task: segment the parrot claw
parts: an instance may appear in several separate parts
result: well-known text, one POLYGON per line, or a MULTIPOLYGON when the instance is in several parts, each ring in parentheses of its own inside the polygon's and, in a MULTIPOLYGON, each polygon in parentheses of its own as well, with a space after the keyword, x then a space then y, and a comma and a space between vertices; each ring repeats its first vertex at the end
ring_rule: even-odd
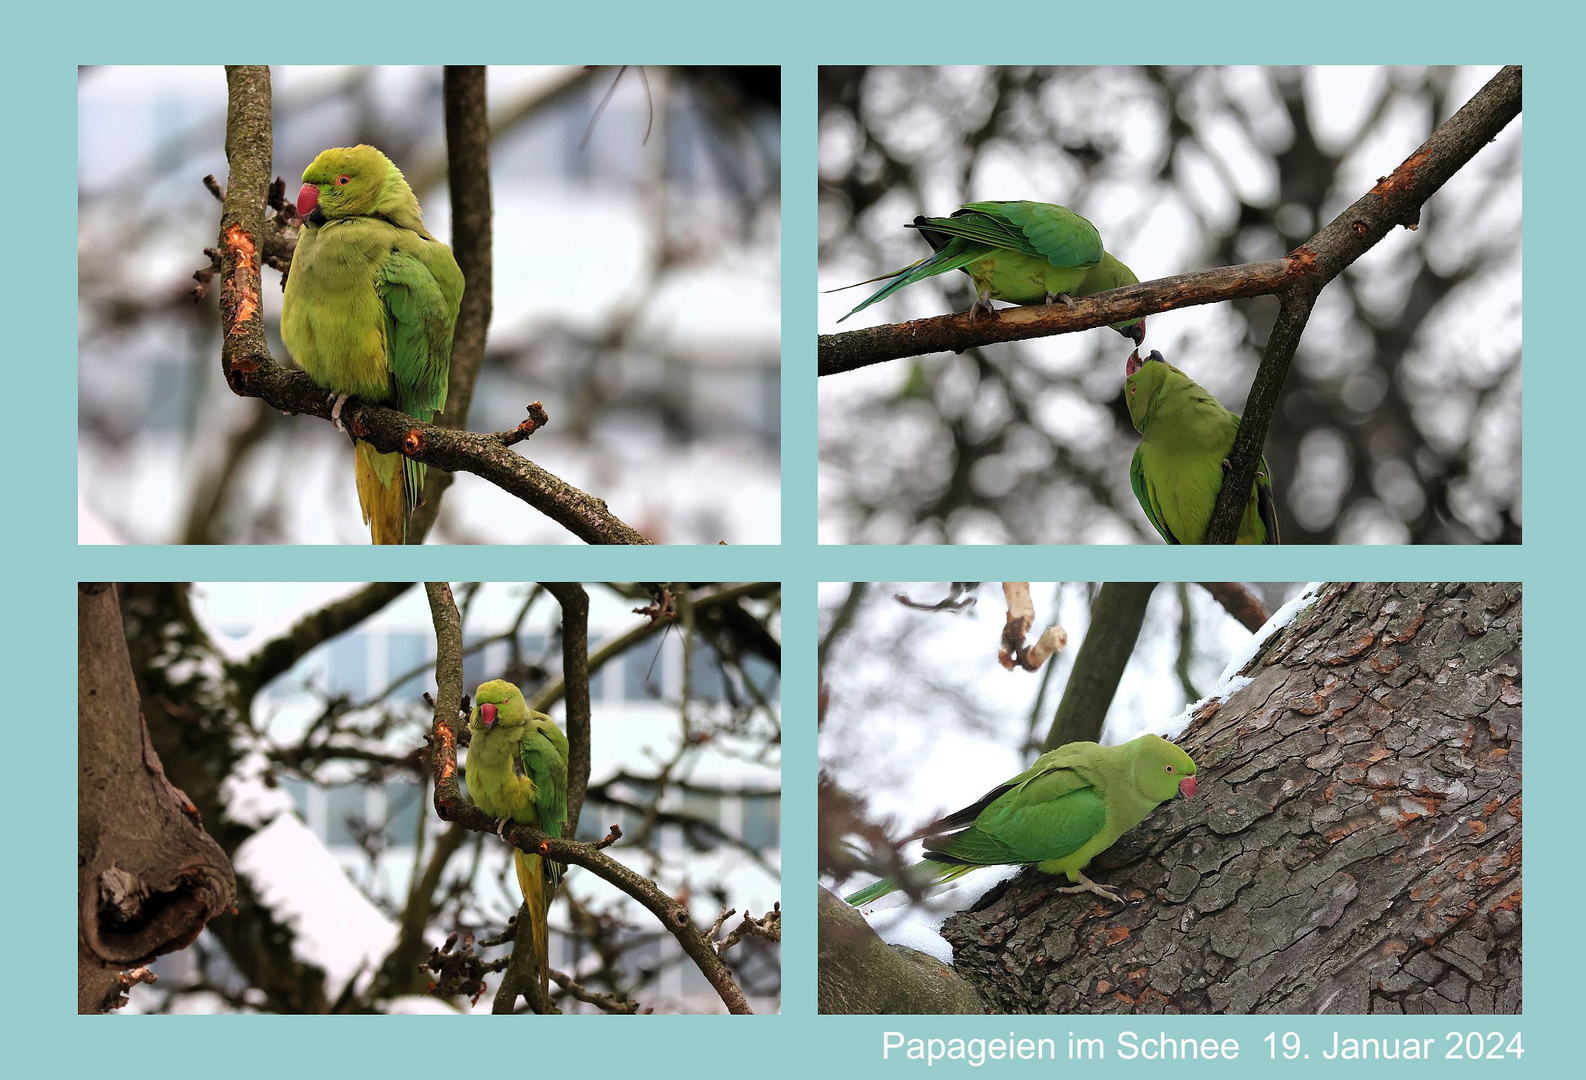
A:
POLYGON ((1074 300, 1069 294, 1065 293, 1052 294, 1048 293, 1045 300, 1046 305, 1049 306, 1060 299, 1069 309, 1073 309, 1076 305, 1074 300))
POLYGON ((346 394, 332 394, 329 399, 332 403, 331 420, 337 431, 346 431, 341 419, 341 411, 350 396, 346 394))
POLYGON ((505 825, 507 824, 507 819, 503 818, 497 820, 495 832, 499 839, 505 841, 504 832, 505 825))
POLYGON ((1100 885, 1090 880, 1082 873, 1077 873, 1078 884, 1057 888, 1058 893, 1071 894, 1088 892, 1113 902, 1126 906, 1127 902, 1118 890, 1112 887, 1100 885))

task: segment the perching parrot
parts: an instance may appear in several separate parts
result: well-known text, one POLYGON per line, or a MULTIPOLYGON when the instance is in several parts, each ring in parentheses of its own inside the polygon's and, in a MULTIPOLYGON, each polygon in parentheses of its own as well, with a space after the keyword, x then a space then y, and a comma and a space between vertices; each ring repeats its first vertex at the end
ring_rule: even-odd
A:
MULTIPOLYGON (((991 299, 1025 305, 1082 297, 1138 282, 1132 271, 1104 249, 1098 231, 1088 220, 1060 205, 1025 201, 988 201, 967 204, 948 217, 917 217, 909 227, 919 230, 936 254, 858 285, 891 278, 887 284, 848 313, 839 322, 908 285, 951 270, 961 270, 973 280, 978 298, 971 310, 991 311, 991 299)), ((1114 325, 1114 329, 1139 344, 1145 335, 1143 318, 1114 325)))
MULTIPOLYGON (((471 736, 464 773, 469 795, 477 807, 498 820, 528 825, 554 837, 561 837, 567 815, 568 741, 551 717, 529 709, 519 688, 503 680, 492 680, 478 686, 469 722, 471 736)), ((541 991, 549 991, 548 908, 563 874, 563 864, 515 849, 516 871, 533 930, 541 991)))
MULTIPOLYGON (((1102 746, 1092 742, 1072 742, 1040 756, 1031 768, 985 794, 979 801, 930 825, 918 835, 926 835, 926 858, 908 871, 921 888, 948 882, 979 868, 996 865, 1033 865, 1047 874, 1066 874, 1072 885, 1059 888, 1058 892, 1090 892, 1121 903, 1117 891, 1090 881, 1082 871, 1092 860, 1147 817, 1158 805, 1177 796, 1192 797, 1196 790, 1196 764, 1181 748, 1156 735, 1147 734, 1118 746, 1102 746)), ((853 906, 865 905, 901 887, 888 877, 845 898, 853 906)))
MULTIPOLYGON (((1226 463, 1241 419, 1154 350, 1145 360, 1132 351, 1126 363, 1125 393, 1132 422, 1143 438, 1133 458, 1130 475, 1132 489, 1156 531, 1170 544, 1202 544, 1224 479, 1226 463)), ((1269 468, 1262 458, 1235 542, 1242 544, 1279 544, 1279 532, 1269 468)))
MULTIPOLYGON (((305 170, 296 208, 304 223, 287 277, 281 321, 282 340, 299 366, 319 385, 338 397, 332 414, 338 427, 346 396, 394 407, 426 423, 446 404, 453 332, 465 282, 450 249, 425 230, 418 201, 399 169, 377 148, 362 145, 324 150, 305 170)), ((395 453, 381 454, 365 443, 356 442, 356 481, 362 512, 375 544, 400 544, 407 540, 409 517, 421 498, 426 466, 395 453)))

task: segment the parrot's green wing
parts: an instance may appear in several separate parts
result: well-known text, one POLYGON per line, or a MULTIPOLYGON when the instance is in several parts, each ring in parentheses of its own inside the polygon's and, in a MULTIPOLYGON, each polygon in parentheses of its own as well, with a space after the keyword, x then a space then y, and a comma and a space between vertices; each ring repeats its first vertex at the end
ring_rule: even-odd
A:
MULTIPOLYGON (((538 829, 554 837, 561 837, 567 819, 567 744, 565 735, 553 724, 547 723, 525 736, 520 745, 520 759, 527 778, 533 782, 535 789, 534 802, 538 829)), ((547 859, 545 867, 553 888, 560 883, 564 868, 561 863, 547 859)))
POLYGON ((1133 458, 1130 473, 1131 487, 1148 519, 1167 543, 1174 544, 1180 543, 1165 525, 1164 516, 1157 502, 1154 490, 1145 472, 1141 451, 1137 448, 1133 458))
POLYGON ((1256 482, 1256 491, 1259 517, 1265 529, 1263 543, 1275 545, 1280 544, 1278 523, 1269 469, 1263 455, 1260 464, 1260 469, 1256 482))
POLYGON ((1099 233, 1090 222, 1067 208, 1051 204, 1022 201, 992 201, 967 204, 950 217, 918 219, 912 227, 958 237, 995 248, 1043 258, 1056 267, 1090 267, 1102 260, 1103 248, 1099 233))
MULTIPOLYGON (((445 407, 447 396, 452 332, 457 305, 449 302, 434 274, 421 258, 402 250, 393 251, 378 270, 375 286, 385 311, 387 357, 399 409, 427 423, 435 412, 445 407)), ((406 474, 405 492, 409 513, 416 507, 423 488, 425 465, 404 458, 406 474)))
POLYGON ((960 822, 974 810, 973 824, 962 832, 926 841, 927 858, 939 861, 984 865, 1028 863, 1061 858, 1081 848, 1102 830, 1107 819, 1104 799, 1082 775, 1067 766, 1067 757, 1046 755, 1029 771, 987 794, 978 804, 943 819, 943 823, 960 822))

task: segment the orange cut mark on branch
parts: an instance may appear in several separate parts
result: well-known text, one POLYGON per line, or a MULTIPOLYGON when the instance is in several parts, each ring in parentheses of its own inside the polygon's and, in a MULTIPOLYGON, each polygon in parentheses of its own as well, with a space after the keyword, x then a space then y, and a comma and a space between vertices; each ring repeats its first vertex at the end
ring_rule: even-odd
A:
POLYGON ((1423 147, 1398 166, 1389 176, 1381 180, 1373 187, 1372 192, 1377 194, 1385 200, 1395 194, 1409 189, 1415 181, 1420 167, 1430 158, 1430 148, 1423 147))
POLYGON ((233 262, 235 268, 228 285, 235 298, 235 307, 228 336, 238 336, 246 333, 246 324, 259 313, 260 307, 257 285, 257 265, 258 251, 252 236, 238 224, 233 224, 226 229, 223 240, 227 255, 233 262))

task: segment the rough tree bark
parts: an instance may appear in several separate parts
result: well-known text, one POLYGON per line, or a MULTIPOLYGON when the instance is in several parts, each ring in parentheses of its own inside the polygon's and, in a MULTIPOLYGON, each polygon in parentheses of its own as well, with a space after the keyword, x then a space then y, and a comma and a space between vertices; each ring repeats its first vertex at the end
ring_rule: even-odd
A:
POLYGON ((1521 588, 1519 584, 1331 584, 1290 625, 1270 638, 1243 671, 1252 681, 1219 705, 1204 707, 1180 741, 1201 765, 1199 794, 1161 809, 1091 866, 1091 876, 1123 889, 1131 902, 1122 910, 1093 898, 1057 895, 1051 878, 1028 871, 945 924, 957 971, 996 1012, 1377 1013, 1518 1013, 1521 1005, 1520 852, 1521 588))
POLYGON ((129 655, 115 586, 104 583, 79 584, 78 785, 79 883, 79 1013, 97 1013, 119 1006, 128 983, 118 973, 189 945, 212 918, 231 907, 236 886, 229 858, 204 830, 192 801, 168 779, 145 722, 129 655))

